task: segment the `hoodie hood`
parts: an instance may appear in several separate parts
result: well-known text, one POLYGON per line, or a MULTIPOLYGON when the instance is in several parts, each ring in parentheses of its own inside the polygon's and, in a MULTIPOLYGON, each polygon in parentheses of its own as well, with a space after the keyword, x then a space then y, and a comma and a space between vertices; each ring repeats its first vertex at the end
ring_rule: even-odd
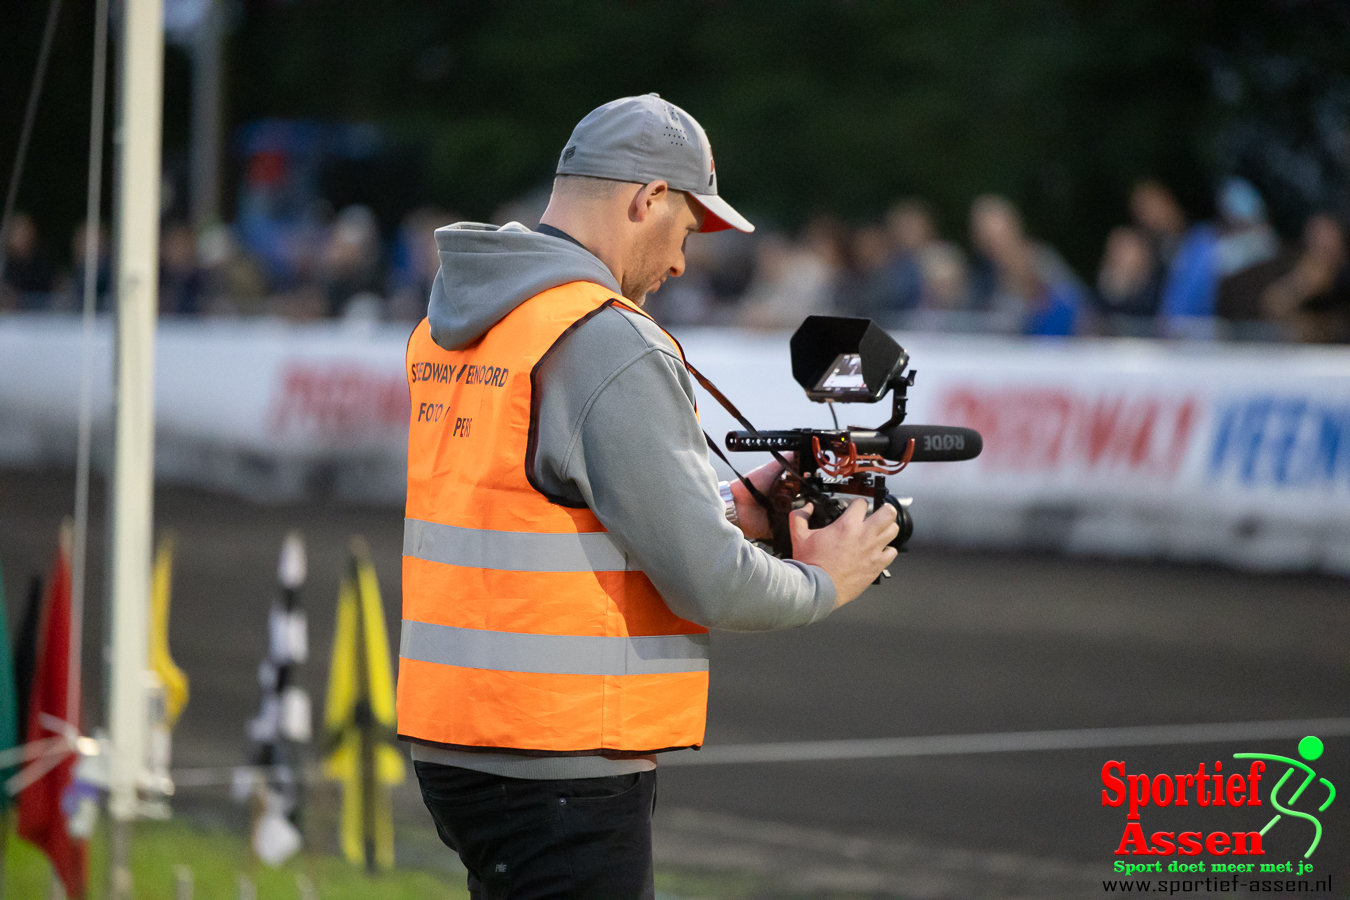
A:
POLYGON ((441 266, 432 286, 428 314, 431 338, 445 350, 459 350, 475 341, 521 303, 546 290, 571 282, 586 281, 602 285, 621 297, 621 290, 611 271, 586 249, 562 238, 537 233, 514 221, 500 227, 476 223, 458 223, 435 230, 441 266))

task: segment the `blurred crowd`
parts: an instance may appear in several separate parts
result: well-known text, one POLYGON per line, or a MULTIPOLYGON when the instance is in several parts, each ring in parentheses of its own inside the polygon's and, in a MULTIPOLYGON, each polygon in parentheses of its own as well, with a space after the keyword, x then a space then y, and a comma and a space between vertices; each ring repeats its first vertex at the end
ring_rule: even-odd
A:
POLYGON ((1173 193, 1165 185, 1146 179, 1135 186, 1130 201, 1132 223, 1114 228, 1108 235, 1096 281, 1095 306, 1107 328, 1135 329, 1151 322, 1163 335, 1202 337, 1246 333, 1307 342, 1350 342, 1350 267, 1347 263, 1346 223, 1340 216, 1320 211, 1306 217, 1297 242, 1284 242, 1267 221, 1266 204, 1257 189, 1243 179, 1231 179, 1222 185, 1215 200, 1215 220, 1189 223, 1173 193))
POLYGON ((1129 202, 1130 221, 1110 229, 1092 282, 1080 277, 1053 247, 1029 234, 1014 203, 993 193, 975 198, 969 210, 967 246, 942 238, 925 203, 911 198, 895 204, 882 221, 851 228, 832 218, 814 218, 798 235, 766 234, 749 243, 716 235, 700 244, 690 243, 689 274, 652 299, 660 318, 673 323, 714 323, 766 328, 793 328, 806 314, 824 312, 869 316, 891 328, 1057 335, 1092 334, 1123 336, 1350 342, 1350 268, 1344 219, 1321 211, 1307 217, 1297 242, 1284 242, 1268 222, 1263 197, 1248 181, 1233 178, 1218 189, 1214 220, 1190 222, 1172 190, 1156 180, 1135 184, 1129 202))
MULTIPOLYGON (((408 214, 392 241, 383 239, 373 213, 367 207, 353 204, 324 222, 290 232, 287 265, 279 265, 270 254, 251 251, 228 225, 217 225, 198 231, 182 220, 163 224, 160 242, 159 312, 169 316, 278 316, 294 320, 346 317, 357 319, 415 321, 425 314, 426 301, 439 264, 432 232, 455 217, 430 208, 408 214)), ((29 214, 17 213, 9 232, 4 280, 0 288, 0 309, 72 311, 82 308, 87 274, 85 268, 86 230, 82 224, 71 237, 70 254, 75 263, 68 270, 57 269, 29 214)), ((110 301, 111 255, 107 228, 99 233, 95 278, 96 309, 106 310, 110 301)))
MULTIPOLYGON (((687 273, 648 299, 650 311, 665 324, 792 328, 812 312, 870 316, 890 328, 1057 336, 1075 334, 1350 342, 1350 276, 1344 219, 1322 211, 1308 216, 1297 240, 1284 240, 1271 228, 1262 195, 1246 180, 1231 179, 1219 187, 1213 220, 1190 222, 1173 192, 1158 180, 1139 181, 1129 200, 1129 220, 1108 232, 1095 278, 1081 278, 1054 248, 1030 235, 1015 204, 991 193, 972 201, 965 242, 944 239, 921 199, 896 202, 881 221, 850 225, 831 217, 814 217, 797 232, 718 233, 688 243, 687 273)), ((287 264, 244 246, 235 230, 221 224, 198 232, 182 221, 165 224, 161 240, 160 312, 180 316, 279 316, 296 320, 326 318, 414 321, 422 316, 439 263, 433 231, 460 218, 450 211, 425 208, 408 213, 393 234, 382 234, 372 210, 353 204, 288 237, 287 264)), ((86 280, 83 227, 70 238, 71 268, 59 269, 32 218, 20 212, 10 228, 0 309, 78 310, 86 280)), ((546 197, 530 197, 502 209, 495 218, 535 225, 546 197)), ((94 277, 99 308, 107 307, 109 273, 108 235, 103 232, 94 277)))

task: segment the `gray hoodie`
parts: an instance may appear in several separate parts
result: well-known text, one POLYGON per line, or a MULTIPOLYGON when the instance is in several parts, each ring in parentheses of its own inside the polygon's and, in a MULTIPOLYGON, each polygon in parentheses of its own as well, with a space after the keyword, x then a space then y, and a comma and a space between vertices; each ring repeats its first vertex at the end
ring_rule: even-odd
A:
MULTIPOLYGON (((535 479, 549 494, 590 507, 620 547, 636 560, 675 614, 712 629, 762 631, 795 627, 823 619, 835 606, 835 589, 829 576, 817 567, 776 558, 754 546, 728 520, 695 410, 694 387, 671 340, 650 320, 614 304, 563 338, 540 370, 535 479)), ((577 244, 511 223, 501 227, 463 222, 436 230, 441 266, 432 288, 428 313, 431 336, 444 349, 459 349, 473 342, 519 304, 549 288, 576 281, 594 282, 622 295, 612 273, 599 259, 577 244)), ((414 745, 414 759, 526 778, 565 778, 621 774, 653 767, 649 760, 609 760, 602 757, 530 757, 450 751, 414 745)))

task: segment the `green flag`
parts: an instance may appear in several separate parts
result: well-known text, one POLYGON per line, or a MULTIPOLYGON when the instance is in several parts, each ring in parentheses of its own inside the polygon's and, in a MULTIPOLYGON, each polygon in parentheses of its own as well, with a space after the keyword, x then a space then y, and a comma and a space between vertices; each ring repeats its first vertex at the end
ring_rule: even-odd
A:
MULTIPOLYGON (((18 710, 15 683, 15 670, 12 657, 4 590, 3 572, 0 568, 0 751, 7 750, 17 745, 19 731, 17 719, 18 710)), ((0 791, 0 806, 9 805, 10 798, 7 792, 0 791)), ((7 778, 13 769, 0 772, 0 778, 7 778)))

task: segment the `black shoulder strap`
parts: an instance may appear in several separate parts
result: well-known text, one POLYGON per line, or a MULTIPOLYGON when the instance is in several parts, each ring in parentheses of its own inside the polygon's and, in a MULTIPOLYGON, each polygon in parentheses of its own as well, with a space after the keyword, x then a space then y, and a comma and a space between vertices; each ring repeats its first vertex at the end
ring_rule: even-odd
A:
MULTIPOLYGON (((758 434, 758 431, 716 385, 694 367, 686 358, 682 347, 672 334, 666 333, 679 349, 681 359, 686 369, 710 395, 752 434, 758 434)), ((705 441, 714 454, 727 465, 759 505, 767 512, 771 509, 768 498, 733 465, 722 450, 704 430, 705 441)), ((800 471, 777 451, 771 450, 772 455, 784 468, 800 477, 800 471)), ((643 310, 635 310, 648 318, 653 318, 643 310)))
MULTIPOLYGON (((754 435, 760 433, 726 396, 707 378, 685 359, 684 363, 685 367, 704 389, 741 424, 754 435)), ((769 502, 762 492, 737 470, 714 440, 704 430, 705 440, 710 448, 733 472, 761 507, 769 511, 769 502)), ((787 470, 800 476, 798 469, 777 451, 770 451, 775 460, 787 470)))

